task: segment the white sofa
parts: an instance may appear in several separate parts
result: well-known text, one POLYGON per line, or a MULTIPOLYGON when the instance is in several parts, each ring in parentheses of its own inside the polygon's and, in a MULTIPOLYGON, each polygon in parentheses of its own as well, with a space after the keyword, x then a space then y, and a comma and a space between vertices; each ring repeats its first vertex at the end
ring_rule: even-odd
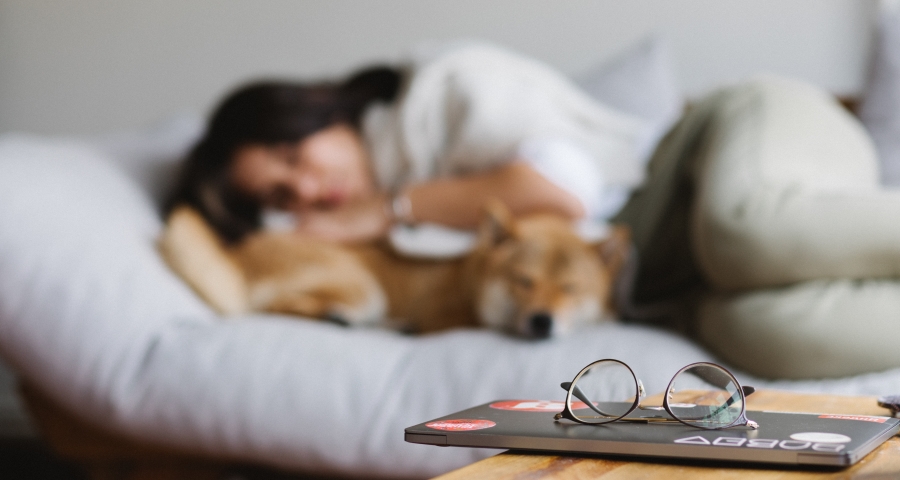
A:
MULTIPOLYGON (((128 436, 214 455, 305 471, 371 477, 430 477, 490 455, 493 451, 405 444, 403 428, 493 399, 563 399, 559 383, 570 379, 584 364, 599 358, 619 358, 631 364, 650 392, 661 391, 673 373, 690 362, 716 358, 681 336, 643 326, 612 323, 595 327, 572 337, 540 342, 517 340, 487 331, 469 330, 417 337, 379 330, 353 330, 308 320, 263 314, 232 320, 219 319, 163 262, 154 248, 162 223, 158 210, 159 195, 178 158, 200 129, 200 119, 189 115, 166 123, 161 128, 94 138, 67 138, 12 134, 0 135, 0 353, 13 370, 62 406, 99 425, 128 436)), ((842 379, 795 381, 764 381, 736 372, 743 383, 768 388, 869 395, 900 393, 900 369, 842 379)), ((8 382, 5 405, 24 433, 28 429, 8 382)))

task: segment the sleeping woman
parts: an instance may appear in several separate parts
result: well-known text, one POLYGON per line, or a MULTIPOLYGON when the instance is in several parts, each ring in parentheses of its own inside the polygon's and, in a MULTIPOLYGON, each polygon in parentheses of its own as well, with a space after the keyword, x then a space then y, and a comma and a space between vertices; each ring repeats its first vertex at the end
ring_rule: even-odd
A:
POLYGON ((185 202, 198 209, 222 236, 232 242, 288 213, 291 227, 301 234, 342 242, 359 242, 383 237, 392 225, 428 223, 463 229, 475 227, 487 199, 498 198, 516 215, 545 210, 570 218, 610 218, 626 200, 628 191, 642 180, 642 165, 636 153, 637 121, 591 100, 562 75, 540 63, 492 46, 473 44, 417 54, 413 60, 395 68, 381 67, 366 69, 341 82, 309 84, 265 81, 248 85, 230 94, 212 114, 206 133, 190 152, 169 207, 185 202))
POLYGON ((900 366, 900 351, 895 344, 900 332, 900 228, 900 194, 880 188, 874 148, 859 123, 824 91, 799 81, 763 77, 718 91, 694 105, 659 145, 646 171, 636 152, 637 122, 591 100, 557 72, 540 63, 494 47, 472 45, 431 52, 396 68, 367 69, 342 82, 317 84, 257 83, 235 91, 215 111, 204 136, 190 153, 170 206, 185 202, 198 209, 224 238, 234 242, 277 217, 272 212, 289 215, 298 234, 344 242, 366 241, 384 236, 393 226, 429 223, 458 228, 473 228, 488 197, 499 198, 516 214, 547 210, 573 219, 612 219, 630 224, 641 262, 635 289, 636 302, 677 307, 656 312, 686 311, 690 330, 726 361, 749 372, 770 377, 816 377, 848 375, 900 366))

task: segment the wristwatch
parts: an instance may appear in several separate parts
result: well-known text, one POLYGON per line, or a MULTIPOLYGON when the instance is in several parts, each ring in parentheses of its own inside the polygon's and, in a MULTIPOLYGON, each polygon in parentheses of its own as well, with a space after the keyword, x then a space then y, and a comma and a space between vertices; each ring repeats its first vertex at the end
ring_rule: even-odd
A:
POLYGON ((883 396, 878 398, 878 405, 891 411, 892 416, 897 416, 900 411, 900 395, 891 395, 889 396, 883 396))
POLYGON ((412 211, 412 204, 408 195, 404 192, 400 192, 389 200, 389 202, 387 206, 389 215, 393 222, 399 223, 405 225, 411 225, 415 223, 412 211))

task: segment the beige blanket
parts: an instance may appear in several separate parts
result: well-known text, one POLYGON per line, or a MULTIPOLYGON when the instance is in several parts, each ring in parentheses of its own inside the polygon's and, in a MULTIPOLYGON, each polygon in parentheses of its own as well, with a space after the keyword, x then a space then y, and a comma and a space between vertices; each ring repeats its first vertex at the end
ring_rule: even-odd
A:
POLYGON ((879 184, 877 160, 870 140, 859 123, 826 92, 803 82, 767 77, 725 89, 698 103, 661 143, 651 163, 648 180, 617 218, 630 224, 642 259, 635 297, 642 302, 696 306, 674 311, 691 314, 689 325, 708 347, 729 363, 759 376, 785 378, 837 377, 900 367, 900 351, 895 343, 900 334, 900 191, 883 189, 879 184))

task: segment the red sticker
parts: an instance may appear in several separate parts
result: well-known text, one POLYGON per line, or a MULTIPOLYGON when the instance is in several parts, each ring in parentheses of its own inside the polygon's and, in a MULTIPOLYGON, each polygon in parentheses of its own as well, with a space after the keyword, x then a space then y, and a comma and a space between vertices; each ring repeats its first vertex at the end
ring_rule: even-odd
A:
MULTIPOLYGON (((510 411, 531 412, 548 412, 557 413, 562 411, 565 406, 564 402, 556 401, 528 400, 513 400, 511 401, 503 401, 490 404, 491 408, 510 411)), ((586 404, 582 402, 572 402, 572 409, 575 410, 587 408, 586 404)))
POLYGON ((863 421, 875 423, 884 423, 888 419, 885 417, 870 416, 852 415, 843 415, 833 414, 831 415, 821 415, 817 418, 826 419, 851 420, 863 421))
POLYGON ((449 420, 437 421, 426 424, 426 427, 438 430, 451 431, 469 431, 490 428, 497 424, 493 421, 477 419, 453 419, 449 420))

